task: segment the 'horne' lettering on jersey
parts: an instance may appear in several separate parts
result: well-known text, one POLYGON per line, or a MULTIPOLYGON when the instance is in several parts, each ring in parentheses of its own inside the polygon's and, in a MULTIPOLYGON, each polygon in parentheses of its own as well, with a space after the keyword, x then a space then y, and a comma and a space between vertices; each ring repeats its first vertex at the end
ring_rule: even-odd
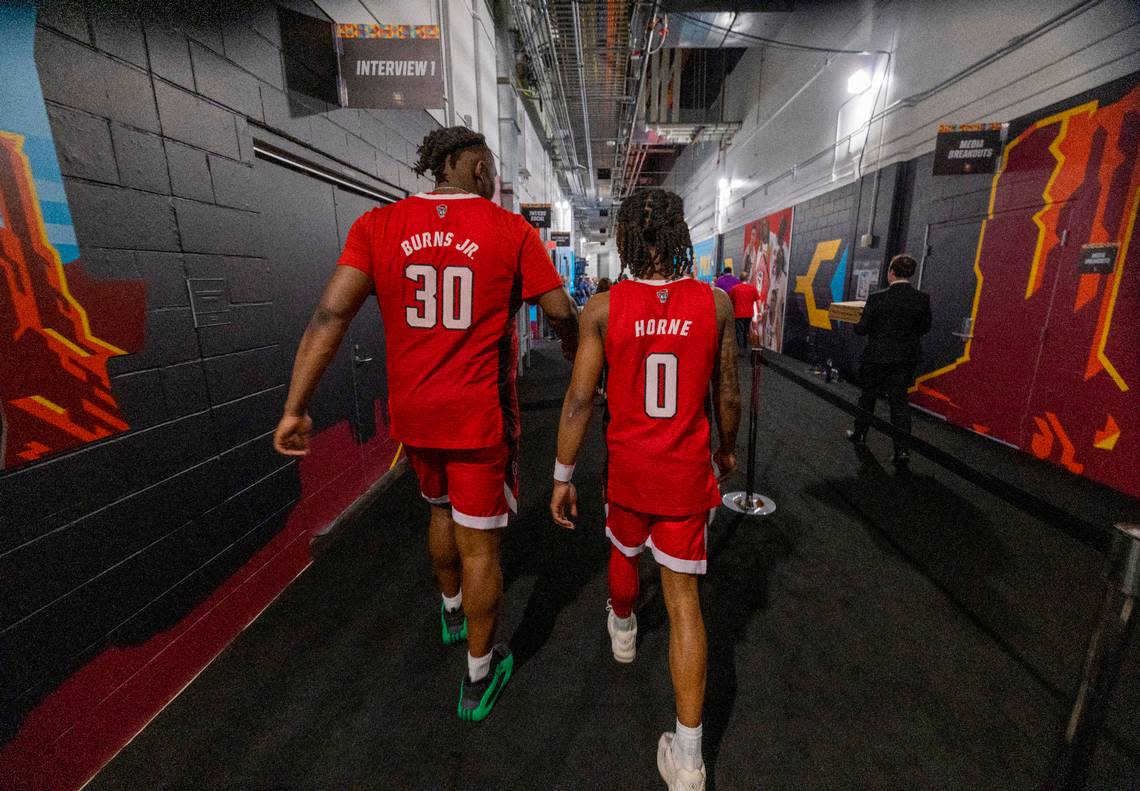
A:
POLYGON ((635 320, 634 325, 635 338, 650 335, 673 335, 688 336, 692 324, 692 320, 668 319, 635 320))
MULTIPOLYGON (((400 243, 401 248, 406 256, 412 256, 414 252, 435 247, 453 247, 454 236, 452 232, 435 231, 414 234, 400 243)), ((462 243, 454 246, 457 251, 472 259, 480 246, 469 239, 465 239, 462 243)))

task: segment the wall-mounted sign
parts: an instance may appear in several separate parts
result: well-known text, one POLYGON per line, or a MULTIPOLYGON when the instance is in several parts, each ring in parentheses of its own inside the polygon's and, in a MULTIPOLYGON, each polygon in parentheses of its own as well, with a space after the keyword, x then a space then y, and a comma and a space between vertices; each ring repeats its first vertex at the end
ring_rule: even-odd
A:
POLYGON ((341 104, 346 107, 401 109, 444 109, 444 85, 440 28, 436 25, 391 25, 339 24, 337 28, 337 48, 340 66, 339 84, 341 104))
POLYGON ((1101 244, 1088 244, 1081 247, 1081 258, 1078 265, 1079 274, 1092 274, 1105 275, 1113 272, 1119 247, 1118 243, 1105 243, 1101 244))
POLYGON ((309 16, 278 5, 276 9, 281 40, 286 90, 320 99, 331 104, 337 104, 341 101, 338 89, 338 62, 335 25, 326 19, 309 16))
POLYGON ((933 175, 960 175, 986 173, 994 173, 1008 130, 1008 124, 988 123, 987 124, 941 125, 937 136, 933 169, 933 175))
POLYGON ((551 204, 547 203, 541 204, 524 204, 520 204, 520 211, 524 218, 535 228, 549 228, 551 224, 551 204))
POLYGON ((550 232, 550 240, 554 243, 556 247, 569 247, 571 242, 571 233, 567 231, 550 232))

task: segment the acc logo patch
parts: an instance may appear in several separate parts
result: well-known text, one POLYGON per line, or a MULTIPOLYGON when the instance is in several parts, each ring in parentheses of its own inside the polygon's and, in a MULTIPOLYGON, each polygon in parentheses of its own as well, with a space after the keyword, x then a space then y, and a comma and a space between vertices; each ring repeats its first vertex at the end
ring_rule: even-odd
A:
POLYGON ((447 206, 443 204, 439 204, 436 207, 437 214, 441 220, 445 217, 447 210, 447 206))
POLYGON ((657 292, 657 296, 661 303, 664 304, 666 303, 669 294, 667 289, 662 289, 657 292))

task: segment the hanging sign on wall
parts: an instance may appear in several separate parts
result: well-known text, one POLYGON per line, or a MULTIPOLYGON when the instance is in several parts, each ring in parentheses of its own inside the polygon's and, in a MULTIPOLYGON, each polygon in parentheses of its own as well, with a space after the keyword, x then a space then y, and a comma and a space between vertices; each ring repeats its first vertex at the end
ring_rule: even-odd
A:
POLYGON ((550 234, 550 238, 556 247, 570 247, 571 235, 570 231, 552 231, 550 234))
POLYGON ((964 175, 994 172, 1008 131, 1008 124, 994 123, 982 124, 940 125, 936 142, 933 170, 933 175, 964 175))
POLYGON ((1096 274, 1100 275, 1111 274, 1114 270, 1119 245, 1115 243, 1085 244, 1081 249, 1081 257, 1078 263, 1078 273, 1083 274, 1096 274))
POLYGON ((340 70, 339 88, 341 103, 344 107, 393 109, 444 109, 444 83, 440 29, 438 25, 419 25, 339 24, 337 28, 337 48, 340 70))
POLYGON ((539 204, 527 204, 525 203, 520 205, 521 214, 534 228, 549 228, 551 224, 551 204, 547 203, 539 204))

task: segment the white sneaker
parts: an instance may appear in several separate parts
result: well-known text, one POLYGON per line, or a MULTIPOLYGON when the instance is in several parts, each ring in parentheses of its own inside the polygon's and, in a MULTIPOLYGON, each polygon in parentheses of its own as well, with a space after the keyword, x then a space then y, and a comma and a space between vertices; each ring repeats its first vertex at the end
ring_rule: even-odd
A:
POLYGON ((607 620, 607 629, 610 636, 613 655, 616 661, 620 663, 630 663, 634 661, 636 654, 637 622, 635 613, 631 612, 632 627, 627 630, 618 629, 616 623, 617 617, 613 611, 611 602, 607 602, 606 608, 608 613, 607 620))
POLYGON ((677 765, 674 759, 672 748, 674 732, 666 732, 661 735, 659 742, 657 756, 657 763, 660 774, 667 784, 669 791, 704 791, 705 787, 706 773, 703 764, 699 770, 688 770, 677 765))

